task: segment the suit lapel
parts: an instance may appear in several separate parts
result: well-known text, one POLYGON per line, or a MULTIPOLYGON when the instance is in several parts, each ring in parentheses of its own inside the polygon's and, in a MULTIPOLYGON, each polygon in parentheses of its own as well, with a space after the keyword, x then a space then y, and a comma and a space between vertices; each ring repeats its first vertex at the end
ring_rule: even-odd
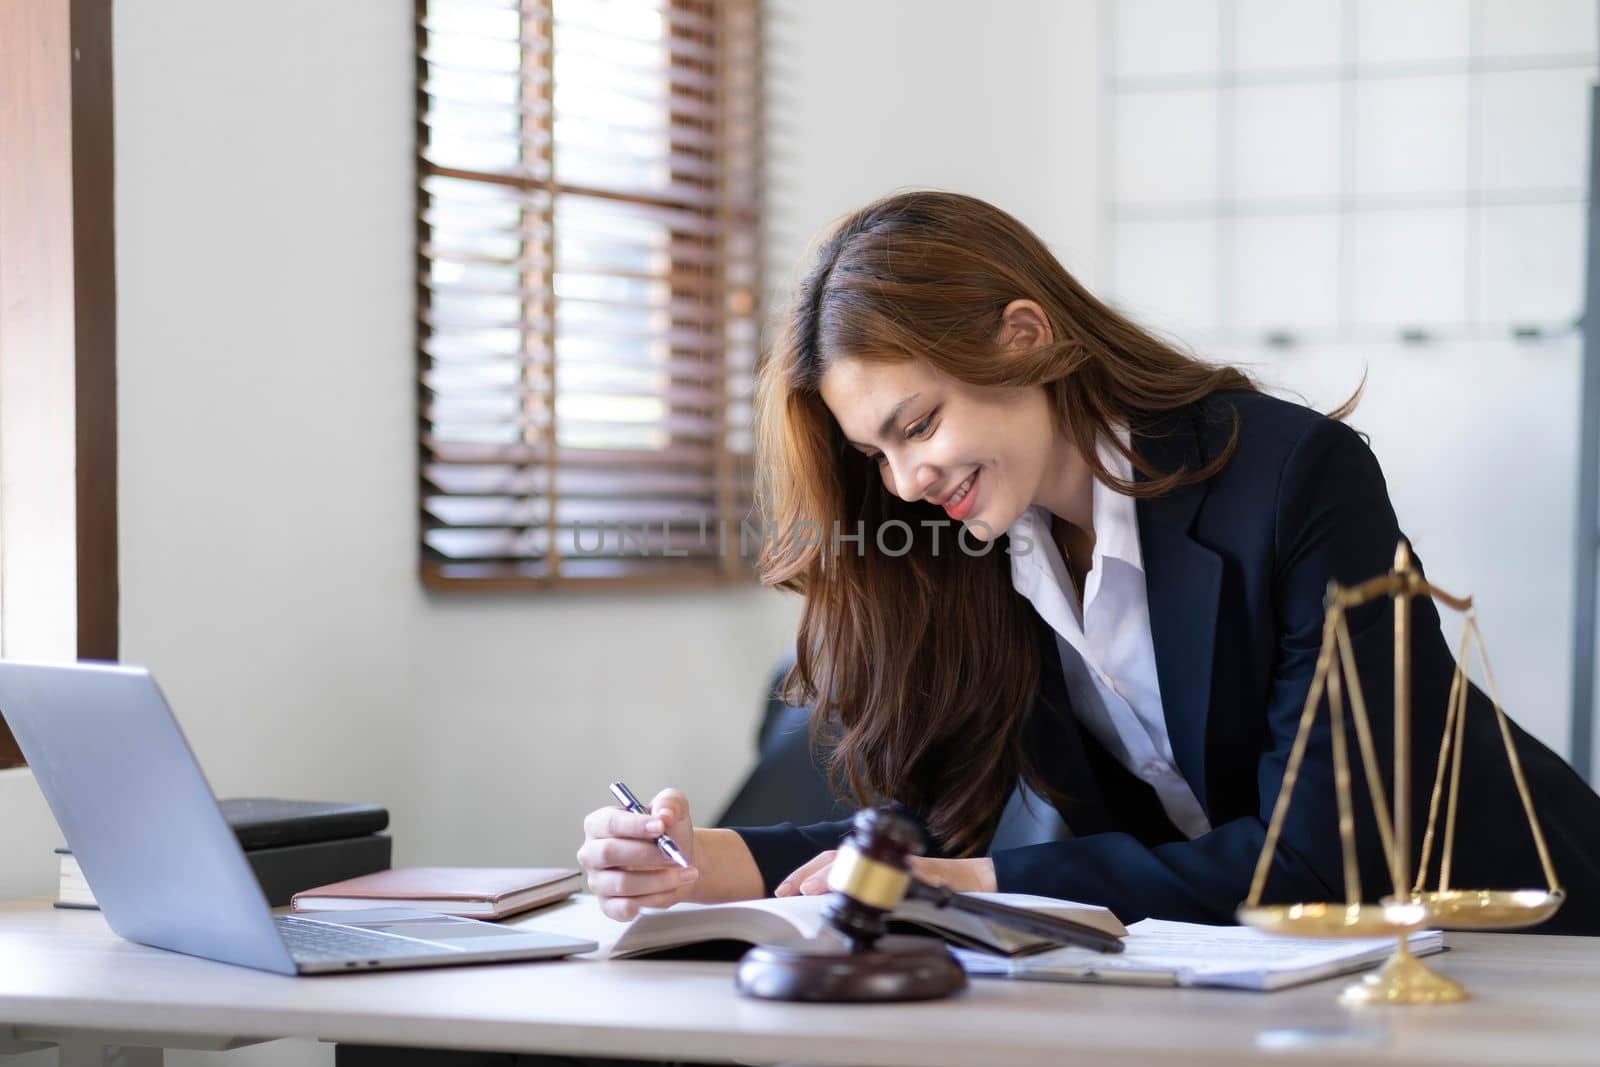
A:
MULTIPOLYGON (((1137 508, 1152 637, 1164 716, 1176 763, 1202 806, 1206 807, 1205 746, 1222 570, 1221 557, 1190 537, 1189 532, 1207 491, 1205 483, 1195 483, 1156 498, 1138 499, 1137 508)), ((1161 471, 1198 467, 1204 463, 1195 412, 1185 409, 1150 432, 1134 431, 1131 444, 1139 456, 1161 471)), ((1148 480, 1136 471, 1136 481, 1148 480)))

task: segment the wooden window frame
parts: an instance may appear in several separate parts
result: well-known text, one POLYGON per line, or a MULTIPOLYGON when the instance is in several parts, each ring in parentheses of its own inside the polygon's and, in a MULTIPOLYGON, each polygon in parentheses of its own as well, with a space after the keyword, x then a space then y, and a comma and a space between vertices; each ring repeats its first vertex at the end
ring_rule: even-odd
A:
MULTIPOLYGON (((118 655, 117 445, 111 0, 9 0, 0 7, 0 41, 6 42, 0 76, 0 290, 7 290, 0 312, 0 420, 10 413, 15 427, 28 407, 42 409, 44 419, 68 405, 73 417, 72 438, 49 462, 72 470, 74 625, 77 658, 115 661, 118 655), (46 398, 12 395, 2 386, 49 380, 64 382, 69 367, 72 385, 46 398)), ((26 515, 31 502, 17 477, 0 477, 0 505, 26 515)), ((0 769, 25 763, 11 733, 0 718, 0 769)), ((13 436, 9 459, 0 460, 0 473, 14 473, 20 460, 13 436)), ((5 561, 0 558, 0 612, 5 612, 5 561)), ((13 614, 8 625, 28 625, 13 614)))
MULTIPOLYGON (((532 48, 524 30, 523 106, 541 122, 533 137, 524 129, 524 148, 540 140, 544 176, 474 172, 437 165, 428 159, 427 0, 416 0, 417 134, 418 465, 420 578, 433 591, 675 588, 748 583, 753 579, 753 560, 737 548, 741 522, 752 520, 753 461, 748 422, 760 320, 761 268, 760 0, 664 0, 669 35, 683 33, 678 18, 707 27, 705 39, 671 37, 704 59, 694 74, 709 83, 710 154, 699 162, 713 168, 704 190, 715 194, 701 212, 705 230, 672 233, 671 280, 684 269, 677 250, 681 245, 705 255, 708 231, 714 233, 713 295, 707 303, 716 321, 701 342, 715 340, 720 402, 689 409, 688 417, 717 421, 710 466, 703 461, 693 471, 715 485, 713 503, 702 512, 715 518, 710 536, 719 547, 715 555, 612 575, 574 574, 564 569, 563 548, 571 534, 562 526, 557 476, 574 474, 573 462, 605 470, 599 449, 569 461, 573 448, 558 444, 553 398, 561 395, 553 342, 558 306, 549 284, 542 285, 536 311, 524 311, 522 365, 550 396, 548 421, 540 439, 502 448, 526 458, 497 461, 544 480, 538 489, 521 491, 523 502, 542 501, 547 517, 519 527, 508 521, 491 525, 546 532, 544 554, 476 563, 453 560, 428 545, 429 532, 445 526, 429 509, 428 498, 446 492, 427 473, 440 454, 430 436, 430 269, 427 178, 440 177, 498 183, 546 198, 537 251, 556 270, 555 206, 560 196, 596 198, 683 213, 683 201, 557 183, 550 117, 554 110, 555 46, 532 48), (541 368, 528 352, 535 343, 550 352, 541 368), (739 263, 737 282, 730 281, 729 263, 739 263), (729 351, 740 349, 737 366, 729 351)), ((615 473, 639 471, 656 464, 666 466, 679 441, 675 432, 661 453, 617 453, 615 473)), ((554 0, 517 0, 522 20, 543 21, 546 43, 554 25, 554 0)), ((705 383, 674 379, 667 389, 670 418, 684 416, 677 396, 705 383)), ((673 365, 684 357, 673 340, 673 365)), ((673 166, 672 186, 686 180, 673 166)), ((685 118, 672 110, 674 127, 685 118)))

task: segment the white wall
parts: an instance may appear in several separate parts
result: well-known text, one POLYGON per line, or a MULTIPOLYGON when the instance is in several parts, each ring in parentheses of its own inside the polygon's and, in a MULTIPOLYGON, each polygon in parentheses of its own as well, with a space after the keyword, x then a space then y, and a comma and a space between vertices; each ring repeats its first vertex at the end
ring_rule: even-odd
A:
POLYGON ((977 7, 963 0, 921 0, 914 4, 885 0, 768 0, 772 90, 783 99, 775 109, 773 182, 779 202, 771 251, 778 270, 798 264, 806 241, 829 222, 881 195, 922 186, 965 193, 989 200, 1027 222, 1073 272, 1092 279, 1098 211, 1098 110, 1100 96, 1096 6, 1089 0, 1012 0, 1003 6, 977 7))
MULTIPOLYGON (((1332 409, 1369 373, 1368 390, 1351 423, 1370 435, 1403 527, 1437 584, 1473 597, 1508 708, 1530 730, 1563 753, 1569 741, 1581 345, 1571 326, 1581 310, 1587 188, 1589 94, 1596 75, 1596 4, 1591 0, 1518 4, 1503 0, 1120 0, 1106 6, 1109 74, 1106 209, 1107 294, 1145 321, 1182 338, 1205 355, 1248 364, 1266 383, 1332 409), (1423 346, 1396 343, 1401 328, 1423 328, 1434 339, 1423 346), (1531 343, 1511 340, 1511 326, 1540 327, 1549 337, 1531 343), (1287 351, 1257 341, 1270 330, 1298 339, 1287 351)), ((1458 618, 1445 616, 1454 641, 1458 618)))

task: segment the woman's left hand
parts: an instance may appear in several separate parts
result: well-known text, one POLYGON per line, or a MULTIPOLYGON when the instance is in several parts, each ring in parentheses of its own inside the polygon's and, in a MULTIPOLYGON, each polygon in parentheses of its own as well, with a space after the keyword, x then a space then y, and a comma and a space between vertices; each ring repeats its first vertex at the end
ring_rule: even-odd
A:
MULTIPOLYGON (((960 892, 983 891, 996 892, 996 880, 993 861, 986 857, 967 859, 940 859, 910 856, 908 860, 912 873, 921 881, 960 892)), ((799 895, 814 895, 828 892, 827 877, 838 852, 831 850, 819 854, 786 877, 775 889, 774 896, 799 895)))

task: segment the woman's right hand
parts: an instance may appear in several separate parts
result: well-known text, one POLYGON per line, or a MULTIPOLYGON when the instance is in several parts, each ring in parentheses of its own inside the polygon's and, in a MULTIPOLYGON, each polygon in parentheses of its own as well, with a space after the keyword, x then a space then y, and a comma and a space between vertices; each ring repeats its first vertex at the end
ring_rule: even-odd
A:
POLYGON ((696 866, 694 829, 686 798, 674 788, 659 792, 648 806, 649 814, 637 814, 615 806, 600 808, 588 814, 584 820, 585 840, 576 857, 586 874, 589 889, 599 898, 602 913, 621 922, 633 919, 642 907, 664 907, 689 898, 700 872, 696 866), (691 865, 687 868, 678 867, 657 846, 654 838, 663 834, 672 838, 691 865))

